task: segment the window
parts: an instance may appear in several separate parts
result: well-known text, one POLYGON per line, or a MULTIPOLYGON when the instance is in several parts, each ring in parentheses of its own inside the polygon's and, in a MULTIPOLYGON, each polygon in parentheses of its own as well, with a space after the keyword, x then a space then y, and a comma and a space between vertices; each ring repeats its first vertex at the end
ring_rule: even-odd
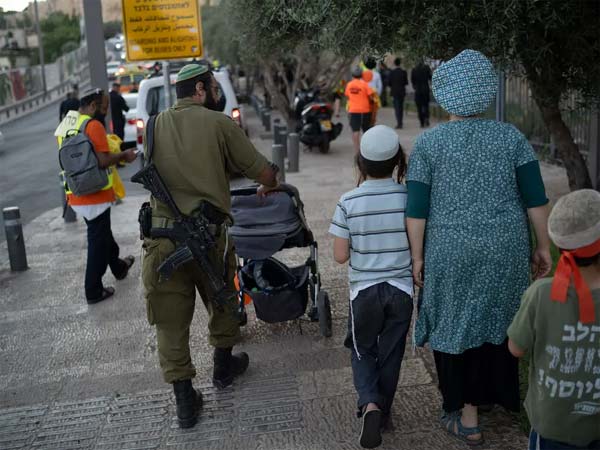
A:
MULTIPOLYGON (((154 115, 160 112, 165 109, 164 86, 162 85, 149 89, 148 94, 146 105, 146 108, 149 115, 154 115)), ((171 93, 173 104, 176 100, 176 95, 175 86, 173 83, 171 86, 171 93)))

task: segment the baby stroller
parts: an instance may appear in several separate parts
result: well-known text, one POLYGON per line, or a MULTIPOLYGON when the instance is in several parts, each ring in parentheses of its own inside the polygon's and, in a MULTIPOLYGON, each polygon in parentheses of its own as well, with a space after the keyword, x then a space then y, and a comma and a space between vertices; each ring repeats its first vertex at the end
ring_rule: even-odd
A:
POLYGON ((279 190, 260 199, 256 194, 256 186, 232 190, 232 214, 234 221, 229 234, 234 243, 236 253, 242 262, 237 272, 237 281, 241 320, 242 324, 246 324, 245 298, 249 297, 254 304, 257 318, 268 323, 276 323, 297 319, 305 314, 309 296, 311 301, 308 317, 312 321, 318 321, 321 334, 329 338, 332 333, 332 324, 330 302, 327 292, 321 289, 321 283, 318 265, 318 246, 306 221, 302 202, 297 189, 289 184, 282 184, 279 190), (290 268, 271 256, 284 248, 310 247, 310 255, 304 265, 290 268))

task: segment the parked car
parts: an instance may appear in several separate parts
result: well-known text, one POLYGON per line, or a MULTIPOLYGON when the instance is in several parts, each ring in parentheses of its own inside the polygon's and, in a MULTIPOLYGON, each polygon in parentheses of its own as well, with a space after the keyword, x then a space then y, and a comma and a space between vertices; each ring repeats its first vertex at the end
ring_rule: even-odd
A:
MULTIPOLYGON (((143 132, 149 117, 157 114, 165 108, 165 99, 164 80, 162 75, 142 80, 139 87, 136 111, 137 120, 136 121, 138 150, 143 150, 143 132)), ((214 72, 215 80, 219 83, 222 94, 225 100, 225 105, 223 113, 229 116, 242 128, 247 131, 242 115, 242 111, 239 105, 227 70, 223 69, 214 72)), ((176 73, 170 73, 171 90, 171 97, 174 104, 176 98, 175 85, 176 73)))
POLYGON ((122 95, 128 106, 130 110, 125 113, 126 121, 124 131, 124 142, 131 142, 136 141, 137 137, 137 131, 136 124, 137 114, 136 110, 138 97, 138 93, 126 93, 122 95))

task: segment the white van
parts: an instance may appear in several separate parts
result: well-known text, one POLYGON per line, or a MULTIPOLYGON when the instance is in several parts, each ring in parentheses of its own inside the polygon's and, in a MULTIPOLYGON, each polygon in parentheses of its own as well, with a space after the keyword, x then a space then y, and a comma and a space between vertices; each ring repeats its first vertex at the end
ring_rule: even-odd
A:
MULTIPOLYGON (((143 151, 143 136, 144 128, 150 116, 155 115, 165 109, 165 101, 164 78, 162 75, 140 81, 139 87, 136 111, 137 118, 136 122, 137 134, 137 148, 143 151)), ((226 101, 223 113, 229 116, 241 127, 246 130, 242 117, 242 113, 230 80, 229 74, 226 69, 221 69, 213 72, 215 78, 219 84, 226 101)), ((171 90, 171 99, 174 104, 176 100, 175 84, 176 78, 176 74, 170 74, 171 90)))

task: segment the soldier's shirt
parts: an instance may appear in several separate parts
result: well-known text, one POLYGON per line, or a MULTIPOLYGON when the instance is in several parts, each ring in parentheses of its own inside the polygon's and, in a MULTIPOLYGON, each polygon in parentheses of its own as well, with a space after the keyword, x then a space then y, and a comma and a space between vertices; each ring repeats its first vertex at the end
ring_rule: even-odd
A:
MULTIPOLYGON (((254 181, 268 165, 268 160, 256 150, 241 128, 223 113, 210 110, 187 98, 178 100, 174 106, 160 113, 155 123, 153 160, 179 208, 184 214, 188 214, 199 206, 200 201, 206 200, 224 212, 229 214, 231 205, 229 181, 231 174, 241 173, 254 181)), ((164 217, 173 217, 167 207, 153 199, 152 204, 155 216, 164 217)))

